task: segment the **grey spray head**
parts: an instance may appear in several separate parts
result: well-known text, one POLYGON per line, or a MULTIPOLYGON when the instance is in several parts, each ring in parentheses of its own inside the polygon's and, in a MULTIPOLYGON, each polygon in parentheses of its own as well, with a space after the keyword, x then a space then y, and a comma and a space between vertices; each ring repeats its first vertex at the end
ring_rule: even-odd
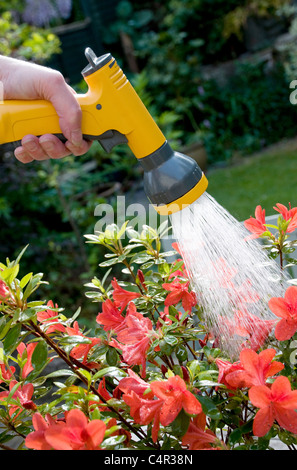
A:
POLYGON ((207 181, 202 171, 194 159, 181 153, 172 150, 172 149, 167 141, 163 146, 152 154, 139 160, 144 170, 144 189, 149 200, 155 207, 158 212, 162 211, 162 208, 172 204, 178 204, 183 201, 188 204, 194 202, 205 190, 207 186, 207 181))

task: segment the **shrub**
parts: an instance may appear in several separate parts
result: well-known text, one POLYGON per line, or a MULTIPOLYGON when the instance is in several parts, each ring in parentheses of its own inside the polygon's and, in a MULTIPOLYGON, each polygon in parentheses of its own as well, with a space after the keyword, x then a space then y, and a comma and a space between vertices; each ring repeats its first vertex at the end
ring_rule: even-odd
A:
MULTIPOLYGON (((94 329, 88 330, 79 321, 79 311, 71 314, 49 300, 40 300, 37 295, 39 286, 44 282, 42 274, 20 274, 22 251, 15 260, 0 264, 0 338, 2 342, 0 369, 1 373, 0 418, 3 428, 0 437, 0 446, 8 450, 10 438, 20 437, 19 449, 62 450, 158 450, 205 449, 228 450, 247 449, 252 450, 271 449, 271 439, 277 437, 290 448, 296 447, 297 419, 297 389, 295 363, 297 320, 296 302, 297 287, 293 285, 287 289, 284 298, 271 298, 269 305, 276 319, 263 333, 263 324, 254 323, 253 335, 261 334, 261 341, 249 347, 249 334, 241 331, 243 346, 239 358, 234 363, 218 346, 218 342, 205 327, 198 297, 192 291, 185 267, 174 243, 172 251, 163 252, 161 239, 168 233, 167 223, 162 223, 157 231, 145 225, 139 234, 126 223, 122 227, 108 226, 104 232, 86 235, 87 242, 106 249, 105 260, 99 264, 107 271, 102 279, 95 277, 86 286, 88 299, 99 303, 94 329), (112 276, 112 269, 119 264, 131 278, 125 282, 112 276)), ((283 269, 296 262, 291 255, 297 243, 287 237, 297 228, 296 209, 277 204, 276 209, 280 214, 277 227, 265 226, 265 211, 258 207, 255 216, 245 223, 253 235, 267 240, 267 248, 273 257, 281 255, 283 269)))

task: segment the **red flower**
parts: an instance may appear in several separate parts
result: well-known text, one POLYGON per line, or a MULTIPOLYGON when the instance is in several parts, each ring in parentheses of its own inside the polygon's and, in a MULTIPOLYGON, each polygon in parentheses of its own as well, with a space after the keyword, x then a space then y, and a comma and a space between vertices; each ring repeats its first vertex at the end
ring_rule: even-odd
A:
POLYGON ((37 345, 37 343, 29 343, 27 347, 24 343, 20 343, 18 347, 17 346, 17 350, 20 356, 23 357, 24 353, 26 354, 27 358, 27 360, 25 364, 22 369, 22 376, 21 374, 22 379, 26 378, 33 369, 32 362, 31 363, 33 352, 37 345))
POLYGON ((44 419, 41 414, 37 412, 33 415, 32 419, 32 423, 35 430, 28 435, 25 440, 25 445, 30 448, 37 450, 51 450, 52 446, 46 441, 45 434, 46 430, 48 429, 50 425, 56 424, 58 425, 51 415, 47 414, 44 419))
POLYGON ((187 390, 186 382, 179 376, 173 376, 165 381, 155 381, 150 384, 150 387, 156 397, 157 397, 163 401, 162 408, 160 412, 160 421, 162 425, 167 426, 174 420, 182 409, 187 413, 191 415, 199 414, 202 410, 201 404, 193 394, 187 390))
POLYGON ((249 304, 257 302, 260 300, 260 296, 257 291, 253 288, 251 281, 247 278, 241 285, 235 288, 234 287, 236 297, 238 298, 241 304, 249 303, 247 304, 249 304))
POLYGON ((192 308, 196 305, 197 301, 196 296, 194 292, 189 292, 189 281, 183 283, 176 279, 171 283, 164 283, 162 286, 164 289, 170 292, 167 296, 165 300, 165 306, 176 305, 181 301, 183 307, 186 312, 191 312, 192 308))
POLYGON ((269 307, 273 313, 282 319, 277 323, 275 330, 275 337, 280 341, 288 340, 292 337, 297 330, 297 286, 292 286, 287 289, 285 293, 284 298, 280 297, 275 297, 269 300, 269 307))
POLYGON ((83 363, 87 363, 87 357, 91 348, 95 345, 101 342, 99 338, 89 338, 83 334, 80 330, 79 325, 77 321, 75 321, 73 327, 68 327, 67 326, 66 331, 69 336, 80 336, 86 339, 87 343, 82 343, 78 345, 73 347, 70 354, 73 358, 78 359, 82 359, 83 363))
POLYGON ((225 320, 225 324, 223 325, 225 332, 225 334, 230 336, 237 335, 243 337, 243 341, 242 347, 244 348, 248 347, 256 351, 261 347, 262 347, 275 325, 276 321, 274 320, 264 320, 255 315, 253 315, 244 308, 236 312, 232 320, 225 320))
POLYGON ((26 445, 31 448, 38 449, 40 445, 43 445, 43 450, 46 445, 48 449, 60 450, 99 450, 105 434, 106 426, 104 422, 97 419, 89 421, 82 411, 78 409, 71 409, 66 416, 66 421, 57 423, 49 420, 45 423, 38 415, 33 424, 36 431, 28 435, 26 439, 26 445))
POLYGON ((151 320, 140 313, 136 311, 136 307, 134 303, 130 303, 128 309, 127 315, 123 324, 117 336, 118 342, 111 343, 122 350, 123 358, 126 363, 130 365, 142 365, 142 376, 144 377, 146 373, 146 354, 150 346, 152 339, 156 335, 151 320))
POLYGON ((104 376, 102 380, 101 380, 97 389, 99 395, 102 399, 102 401, 94 400, 89 400, 89 407, 90 409, 94 409, 94 408, 100 411, 108 411, 108 409, 105 405, 105 401, 106 402, 112 398, 112 397, 109 393, 106 387, 106 381, 104 376))
POLYGON ((2 302, 2 300, 6 300, 9 297, 11 297, 11 294, 9 289, 7 285, 4 281, 0 280, 0 305, 2 302))
MULTIPOLYGON (((46 328, 46 333, 49 334, 58 331, 63 332, 65 331, 65 327, 60 322, 59 324, 59 319, 57 317, 57 312, 56 312, 50 309, 55 307, 54 306, 53 302, 51 300, 47 302, 47 306, 51 308, 38 312, 37 315, 37 319, 42 323, 43 323, 46 328)), ((56 304, 55 309, 59 306, 56 304)))
POLYGON ((4 281, 0 280, 0 296, 5 298, 6 297, 8 296, 10 292, 8 287, 4 281))
POLYGON ((1 365, 0 363, 1 374, 1 378, 2 376, 3 380, 0 379, 0 383, 1 383, 6 380, 10 380, 16 369, 12 366, 8 366, 8 370, 6 370, 6 367, 4 363, 2 363, 1 365))
POLYGON ((249 391, 249 398, 252 404, 259 408, 253 423, 253 432, 255 436, 262 437, 271 429, 275 419, 281 427, 295 434, 297 433, 297 390, 291 391, 291 386, 288 378, 280 375, 274 382, 270 388, 265 385, 253 386, 249 391))
POLYGON ((270 348, 262 351, 258 354, 254 351, 250 349, 244 349, 240 354, 240 363, 243 369, 229 372, 225 377, 226 383, 233 388, 240 388, 249 387, 257 385, 265 385, 267 378, 272 377, 284 368, 283 364, 276 361, 272 362, 276 352, 274 349, 270 348))
POLYGON ((288 226, 286 232, 290 233, 294 231, 297 227, 297 207, 293 208, 291 208, 291 204, 289 202, 289 210, 282 204, 278 203, 274 209, 280 213, 286 221, 290 221, 288 226))
POLYGON ((216 363, 219 369, 218 380, 218 382, 225 385, 229 389, 234 390, 238 387, 237 386, 235 387, 228 383, 227 380, 227 376, 233 372, 237 371, 241 371, 243 370, 243 366, 238 362, 232 363, 228 361, 221 359, 216 359, 216 363))
POLYGON ((176 251, 182 256, 183 256, 181 250, 181 249, 178 243, 177 242, 173 242, 171 246, 172 246, 172 248, 176 251))
POLYGON ((130 391, 134 391, 139 397, 144 397, 147 399, 152 399, 154 395, 150 388, 149 384, 142 379, 135 373, 130 369, 128 369, 128 371, 129 377, 123 378, 119 383, 118 387, 122 392, 126 394, 132 392, 130 391))
POLYGON ((227 289, 232 289, 232 290, 236 287, 232 281, 232 280, 236 275, 238 270, 228 264, 224 258, 218 258, 213 264, 216 274, 216 276, 219 276, 219 281, 221 286, 227 289))
POLYGON ((123 324, 124 318, 121 313, 113 302, 108 298, 102 305, 102 313, 99 313, 96 318, 97 323, 102 324, 105 331, 109 331, 112 330, 116 331, 123 324))
POLYGON ((237 321, 238 329, 242 331, 242 336, 246 336, 245 345, 255 351, 262 347, 275 325, 275 320, 264 320, 260 318, 255 315, 253 315, 246 311, 244 312, 241 311, 237 313, 237 321))
MULTIPOLYGON (((184 380, 178 376, 174 376, 165 381, 155 381, 149 384, 151 390, 158 399, 144 398, 144 384, 139 388, 136 384, 136 379, 132 390, 123 395, 123 400, 130 408, 130 414, 136 423, 146 425, 153 423, 152 432, 152 438, 156 443, 160 424, 167 426, 174 420, 182 408, 189 414, 199 414, 202 410, 201 404, 190 391, 188 391, 184 380), (141 393, 136 393, 136 391, 141 393)), ((127 382, 123 388, 127 390, 127 382)), ((151 398, 151 393, 146 396, 151 398)))
MULTIPOLYGON (((31 399, 34 393, 34 389, 33 384, 29 383, 22 386, 19 386, 13 394, 11 398, 19 402, 21 406, 15 405, 9 405, 9 415, 12 416, 17 412, 18 412, 14 417, 15 419, 22 410, 22 408, 29 410, 35 410, 36 406, 31 399)), ((12 380, 9 385, 9 391, 0 392, 0 400, 4 400, 10 395, 13 388, 19 382, 12 380)))
POLYGON ((264 209, 259 205, 258 205, 255 210, 255 218, 252 217, 244 222, 244 226, 253 234, 247 238, 256 238, 260 237, 263 233, 267 231, 266 227, 265 226, 265 209, 264 209))
POLYGON ((182 445, 187 447, 190 450, 200 450, 215 449, 212 445, 218 440, 216 436, 213 432, 209 430, 205 430, 206 424, 206 415, 202 412, 191 420, 189 427, 186 433, 182 439, 182 445))
POLYGON ((127 306, 129 302, 141 296, 141 294, 140 293, 132 292, 126 290, 119 286, 119 285, 115 277, 111 283, 114 289, 113 294, 113 298, 115 302, 115 305, 120 308, 121 312, 127 306))
POLYGON ((135 423, 143 425, 147 425, 153 422, 152 431, 152 438, 155 443, 157 441, 160 423, 160 414, 163 403, 163 400, 159 399, 155 400, 142 398, 136 393, 133 390, 127 394, 124 394, 123 397, 124 402, 130 407, 130 414, 134 420, 135 423))

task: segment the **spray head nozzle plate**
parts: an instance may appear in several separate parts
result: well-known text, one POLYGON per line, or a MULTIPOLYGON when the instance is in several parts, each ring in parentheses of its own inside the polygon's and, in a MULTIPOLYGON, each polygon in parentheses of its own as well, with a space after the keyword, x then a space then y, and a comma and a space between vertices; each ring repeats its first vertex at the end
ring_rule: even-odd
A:
POLYGON ((208 183, 204 173, 194 159, 179 152, 174 151, 166 140, 163 146, 152 154, 139 160, 144 170, 144 188, 148 198, 158 212, 163 215, 167 215, 181 210, 199 198, 206 190, 208 183))

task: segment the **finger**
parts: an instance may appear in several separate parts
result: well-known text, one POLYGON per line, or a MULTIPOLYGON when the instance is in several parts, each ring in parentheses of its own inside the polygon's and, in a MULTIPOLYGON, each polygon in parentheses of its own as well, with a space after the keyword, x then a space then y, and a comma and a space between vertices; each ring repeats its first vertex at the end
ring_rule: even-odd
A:
POLYGON ((77 92, 73 89, 75 88, 72 88, 67 82, 66 85, 67 87, 73 95, 77 96, 77 92))
POLYGON ((49 157, 44 151, 39 143, 39 138, 33 135, 26 135, 22 140, 22 146, 26 153, 30 155, 32 159, 40 161, 47 160, 49 157))
POLYGON ((81 109, 73 91, 66 83, 62 75, 60 74, 56 74, 52 81, 47 81, 46 85, 47 87, 46 94, 48 98, 52 103, 59 117, 59 122, 61 130, 65 137, 75 146, 80 147, 82 144, 83 138, 81 129, 82 113, 81 109))
POLYGON ((92 142, 90 142, 83 140, 81 145, 79 146, 74 145, 70 142, 68 140, 65 144, 65 145, 70 151, 73 155, 78 156, 85 154, 90 148, 92 144, 92 142))
POLYGON ((29 163, 33 161, 33 158, 22 148, 24 147, 17 147, 14 152, 14 154, 17 160, 18 160, 22 163, 27 164, 25 163, 29 163))
POLYGON ((39 138, 39 143, 41 146, 43 150, 50 158, 57 159, 62 158, 71 154, 71 151, 63 144, 59 138, 51 134, 45 134, 39 138))

